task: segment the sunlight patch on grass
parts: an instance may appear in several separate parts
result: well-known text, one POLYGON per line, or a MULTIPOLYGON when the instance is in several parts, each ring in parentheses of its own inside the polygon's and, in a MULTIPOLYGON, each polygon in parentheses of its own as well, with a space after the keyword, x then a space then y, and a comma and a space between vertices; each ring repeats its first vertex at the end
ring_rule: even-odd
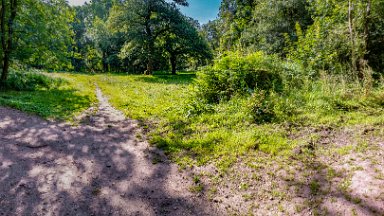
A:
POLYGON ((93 85, 89 80, 87 75, 59 74, 45 74, 48 76, 63 78, 66 82, 57 87, 51 89, 41 88, 30 91, 0 91, 0 105, 11 107, 25 112, 34 113, 44 118, 49 119, 70 120, 92 105, 96 100, 94 93, 94 89, 93 85))

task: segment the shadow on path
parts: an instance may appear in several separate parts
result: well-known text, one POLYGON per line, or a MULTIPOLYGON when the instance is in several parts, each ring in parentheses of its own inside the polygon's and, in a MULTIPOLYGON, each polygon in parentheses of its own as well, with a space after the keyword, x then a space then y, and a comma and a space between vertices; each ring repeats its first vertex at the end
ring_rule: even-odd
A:
POLYGON ((150 148, 147 143, 136 140, 135 134, 140 132, 134 121, 126 120, 108 104, 107 100, 98 92, 100 103, 97 113, 91 117, 90 125, 71 126, 64 124, 50 123, 39 118, 10 109, 0 107, 0 215, 175 215, 216 215, 220 214, 206 202, 188 191, 189 182, 185 176, 179 172, 176 166, 168 162, 160 151, 150 148), (163 162, 154 165, 154 160, 163 162), (112 117, 107 115, 112 112, 112 117))

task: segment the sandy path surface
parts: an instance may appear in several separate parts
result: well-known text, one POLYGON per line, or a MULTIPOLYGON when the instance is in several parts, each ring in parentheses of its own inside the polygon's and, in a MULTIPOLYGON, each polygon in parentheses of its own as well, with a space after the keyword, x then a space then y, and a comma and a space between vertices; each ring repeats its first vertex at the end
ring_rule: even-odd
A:
POLYGON ((0 215, 135 215, 222 215, 217 212, 206 202, 188 190, 191 184, 187 177, 178 171, 177 167, 169 162, 160 151, 152 148, 144 141, 138 141, 135 134, 140 132, 135 122, 124 118, 124 115, 109 105, 108 101, 98 88, 96 92, 99 100, 99 107, 89 111, 83 116, 82 123, 75 127, 64 123, 49 122, 33 116, 11 109, 0 107, 0 215))

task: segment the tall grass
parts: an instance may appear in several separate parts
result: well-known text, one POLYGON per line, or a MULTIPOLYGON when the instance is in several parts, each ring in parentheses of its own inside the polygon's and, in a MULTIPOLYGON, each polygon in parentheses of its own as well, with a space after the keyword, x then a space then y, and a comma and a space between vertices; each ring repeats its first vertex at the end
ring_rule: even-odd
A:
POLYGON ((361 80, 345 75, 332 75, 323 73, 316 79, 303 79, 303 83, 300 87, 286 89, 283 97, 294 103, 295 108, 298 112, 294 120, 308 125, 327 124, 331 124, 337 126, 352 124, 372 123, 381 124, 383 121, 381 114, 383 110, 384 97, 383 84, 379 79, 374 83, 370 81, 369 85, 365 80, 361 80))

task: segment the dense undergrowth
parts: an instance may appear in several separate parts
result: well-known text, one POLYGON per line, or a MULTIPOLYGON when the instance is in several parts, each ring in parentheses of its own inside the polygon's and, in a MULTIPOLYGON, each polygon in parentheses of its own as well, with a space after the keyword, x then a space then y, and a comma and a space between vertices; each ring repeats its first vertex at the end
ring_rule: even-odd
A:
POLYGON ((4 88, 0 90, 0 105, 8 106, 14 108, 27 112, 34 113, 45 118, 52 119, 69 120, 92 105, 96 100, 94 94, 93 83, 89 81, 88 76, 82 75, 60 74, 60 76, 52 74, 44 73, 37 71, 13 71, 11 72, 4 88))
MULTIPOLYGON (((197 113, 207 111, 209 106, 226 103, 232 100, 243 100, 247 111, 252 117, 255 123, 261 124, 266 123, 294 122, 298 124, 331 124, 360 123, 364 119, 381 112, 384 99, 382 80, 373 80, 369 70, 362 81, 350 74, 342 74, 332 75, 325 72, 320 72, 316 75, 309 73, 301 66, 295 63, 280 60, 276 57, 258 53, 246 56, 236 53, 231 53, 217 61, 213 67, 209 67, 199 73, 193 97, 193 101, 190 112, 197 113), (359 116, 354 115, 357 111, 359 116)), ((379 124, 382 119, 376 119, 379 124)))

